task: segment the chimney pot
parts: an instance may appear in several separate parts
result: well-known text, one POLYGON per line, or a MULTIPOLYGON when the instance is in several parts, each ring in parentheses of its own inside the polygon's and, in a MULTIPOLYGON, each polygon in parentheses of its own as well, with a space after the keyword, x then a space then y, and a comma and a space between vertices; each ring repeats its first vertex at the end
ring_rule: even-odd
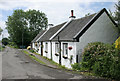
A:
POLYGON ((74 15, 74 11, 72 9, 71 12, 71 16, 68 18, 76 18, 74 15))
POLYGON ((73 10, 71 10, 71 16, 73 16, 73 10))
POLYGON ((53 24, 48 24, 48 26, 47 30, 48 30, 54 26, 53 24))

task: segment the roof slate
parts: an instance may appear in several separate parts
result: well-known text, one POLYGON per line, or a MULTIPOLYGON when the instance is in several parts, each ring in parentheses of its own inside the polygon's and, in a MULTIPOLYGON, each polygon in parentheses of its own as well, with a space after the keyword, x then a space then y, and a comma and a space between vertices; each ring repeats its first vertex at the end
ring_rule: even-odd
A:
POLYGON ((30 42, 33 42, 31 43, 36 42, 36 40, 46 31, 44 30, 42 31, 30 42))
POLYGON ((52 36, 63 26, 66 22, 63 23, 49 29, 38 41, 48 41, 50 38, 52 36))
POLYGON ((58 36, 59 36, 59 40, 68 41, 66 40, 73 41, 73 38, 77 33, 78 32, 91 20, 94 16, 96 14, 92 14, 92 15, 78 19, 72 20, 70 24, 69 22, 69 26, 68 24, 64 29, 65 30, 62 30, 59 34, 55 36, 52 40, 58 40, 58 36))

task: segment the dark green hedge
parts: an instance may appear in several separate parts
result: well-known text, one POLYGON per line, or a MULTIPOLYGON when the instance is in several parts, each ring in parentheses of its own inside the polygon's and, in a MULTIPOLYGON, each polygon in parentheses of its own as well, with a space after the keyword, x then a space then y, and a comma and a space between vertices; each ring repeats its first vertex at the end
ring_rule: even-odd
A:
POLYGON ((117 49, 115 49, 115 46, 109 44, 105 44, 100 42, 96 42, 92 43, 89 43, 85 48, 83 53, 83 57, 81 58, 83 58, 81 63, 72 65, 73 69, 81 70, 82 69, 90 71, 97 75, 104 77, 115 79, 120 79, 120 51, 117 49))

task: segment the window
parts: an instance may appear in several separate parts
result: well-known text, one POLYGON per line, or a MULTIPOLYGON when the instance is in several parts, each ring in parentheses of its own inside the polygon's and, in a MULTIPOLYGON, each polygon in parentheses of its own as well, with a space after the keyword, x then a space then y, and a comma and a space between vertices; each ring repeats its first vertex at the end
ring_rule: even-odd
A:
POLYGON ((63 55, 67 57, 68 55, 68 43, 63 43, 63 55))
POLYGON ((55 53, 59 53, 59 43, 55 43, 55 53))
POLYGON ((48 52, 48 43, 46 41, 45 47, 45 51, 48 52))

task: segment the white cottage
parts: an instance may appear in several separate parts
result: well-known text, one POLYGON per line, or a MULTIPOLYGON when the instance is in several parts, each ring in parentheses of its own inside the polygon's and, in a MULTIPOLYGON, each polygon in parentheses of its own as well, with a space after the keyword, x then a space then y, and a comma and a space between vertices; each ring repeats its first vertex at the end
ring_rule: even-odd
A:
MULTIPOLYGON (((39 53, 48 58, 51 59, 56 62, 60 64, 65 66, 66 67, 71 68, 71 64, 73 64, 79 62, 80 62, 81 58, 81 53, 82 53, 84 48, 88 43, 95 42, 113 43, 118 37, 117 25, 112 19, 105 8, 99 12, 95 14, 89 15, 89 16, 78 19, 75 19, 75 16, 73 16, 73 11, 71 11, 71 15, 72 14, 69 21, 56 26, 51 28, 47 30, 43 33, 36 39, 35 38, 36 42, 37 42, 41 44, 37 49, 39 49, 40 52, 39 53)), ((33 46, 35 49, 34 45, 33 46)))

